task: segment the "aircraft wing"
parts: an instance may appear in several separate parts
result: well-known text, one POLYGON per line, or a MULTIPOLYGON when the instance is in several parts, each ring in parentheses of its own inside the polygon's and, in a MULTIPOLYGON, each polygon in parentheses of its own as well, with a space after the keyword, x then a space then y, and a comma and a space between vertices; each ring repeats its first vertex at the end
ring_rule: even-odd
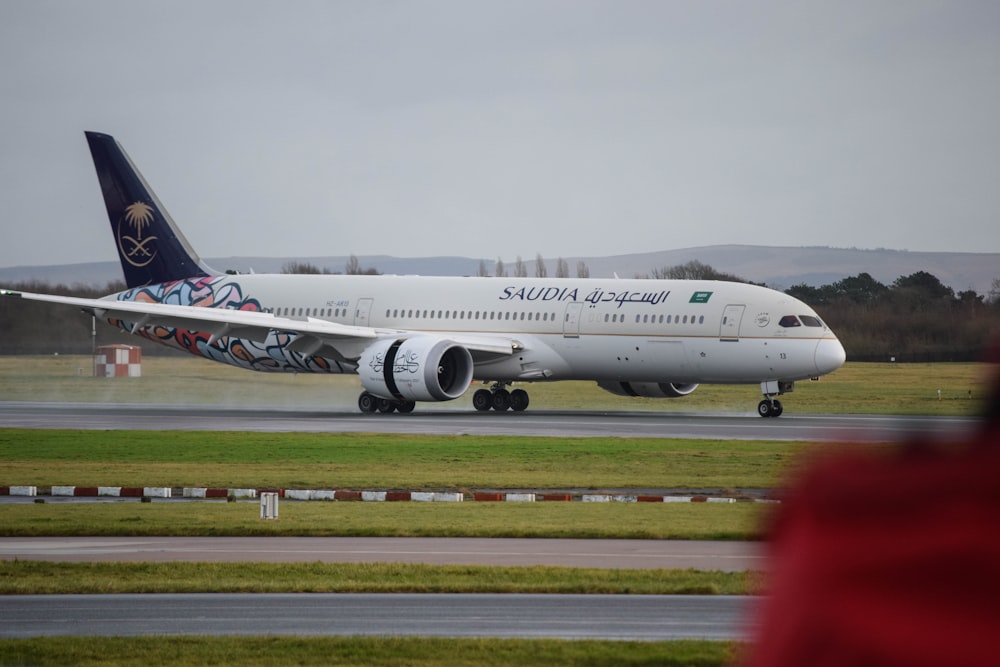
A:
MULTIPOLYGON (((121 301, 110 298, 95 299, 41 294, 0 289, 0 296, 75 306, 102 319, 120 320, 132 324, 132 333, 145 326, 161 326, 210 333, 210 344, 220 337, 231 336, 262 342, 274 331, 298 334, 288 348, 311 355, 326 354, 343 361, 354 361, 374 339, 403 335, 410 332, 403 330, 379 329, 346 325, 310 317, 302 318, 281 317, 267 312, 164 304, 155 302, 121 301)), ((484 361, 511 353, 520 346, 517 341, 502 336, 469 334, 439 334, 468 348, 476 361, 484 361)), ((420 335, 429 335, 421 332, 411 332, 420 335)))

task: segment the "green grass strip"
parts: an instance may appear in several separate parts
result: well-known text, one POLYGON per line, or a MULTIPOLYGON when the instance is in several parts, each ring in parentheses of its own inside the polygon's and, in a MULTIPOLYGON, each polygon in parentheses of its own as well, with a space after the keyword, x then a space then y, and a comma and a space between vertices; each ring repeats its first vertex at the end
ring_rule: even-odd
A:
POLYGON ((181 667, 232 664, 254 667, 277 665, 322 665, 388 667, 434 667, 447 665, 457 667, 522 667, 526 665, 544 665, 551 667, 590 665, 616 665, 620 667, 675 666, 712 667, 731 663, 737 657, 740 645, 732 642, 691 641, 642 642, 481 639, 396 638, 366 637, 339 638, 260 637, 144 637, 140 638, 43 638, 19 640, 0 640, 0 665, 75 665, 79 667, 133 665, 181 667))
POLYGON ((136 500, 110 503, 82 504, 53 503, 0 505, 0 537, 68 536, 238 536, 443 537, 573 538, 610 539, 687 539, 736 540, 757 539, 770 506, 750 503, 719 504, 699 503, 578 503, 556 502, 516 503, 432 503, 280 502, 280 519, 267 521, 259 519, 259 504, 252 502, 186 502, 140 503, 136 500))
POLYGON ((442 566, 382 563, 341 564, 321 563, 108 563, 56 563, 40 561, 0 561, 0 594, 249 593, 523 593, 546 594, 713 594, 744 595, 760 589, 760 573, 685 570, 598 569, 594 568, 543 567, 442 566))
POLYGON ((96 431, 0 429, 0 484, 45 486, 58 485, 325 488, 463 489, 468 488, 760 488, 772 486, 807 444, 790 442, 695 440, 646 438, 583 438, 413 435, 384 434, 149 431, 96 431))

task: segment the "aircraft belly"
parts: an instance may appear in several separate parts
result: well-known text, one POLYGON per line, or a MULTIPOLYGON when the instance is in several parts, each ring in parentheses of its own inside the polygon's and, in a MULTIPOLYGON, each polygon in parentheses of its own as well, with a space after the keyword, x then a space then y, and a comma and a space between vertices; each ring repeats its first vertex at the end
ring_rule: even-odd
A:
POLYGON ((681 382, 696 381, 697 366, 692 364, 683 339, 650 339, 622 336, 584 336, 578 339, 569 339, 560 342, 555 347, 567 363, 567 376, 560 379, 578 379, 585 380, 604 379, 639 382, 681 382))

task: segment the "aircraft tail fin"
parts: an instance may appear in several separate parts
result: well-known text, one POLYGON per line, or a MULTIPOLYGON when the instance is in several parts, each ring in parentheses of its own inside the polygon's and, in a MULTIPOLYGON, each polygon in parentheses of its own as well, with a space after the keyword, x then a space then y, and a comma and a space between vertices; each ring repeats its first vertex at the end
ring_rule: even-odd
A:
POLYGON ((129 288, 215 274, 204 265, 121 146, 112 136, 94 132, 85 132, 87 138, 110 221, 125 279, 129 288))

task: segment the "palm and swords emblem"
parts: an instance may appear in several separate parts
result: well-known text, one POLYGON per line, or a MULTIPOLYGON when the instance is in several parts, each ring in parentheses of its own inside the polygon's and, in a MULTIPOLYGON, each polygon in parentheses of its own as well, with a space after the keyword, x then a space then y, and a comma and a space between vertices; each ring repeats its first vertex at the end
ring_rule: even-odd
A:
POLYGON ((120 221, 118 233, 119 249, 122 257, 135 267, 142 267, 148 265, 153 259, 157 252, 154 243, 157 239, 156 235, 143 237, 144 233, 154 220, 153 208, 144 202, 135 202, 125 208, 123 219, 134 231, 134 236, 124 233, 120 221))

